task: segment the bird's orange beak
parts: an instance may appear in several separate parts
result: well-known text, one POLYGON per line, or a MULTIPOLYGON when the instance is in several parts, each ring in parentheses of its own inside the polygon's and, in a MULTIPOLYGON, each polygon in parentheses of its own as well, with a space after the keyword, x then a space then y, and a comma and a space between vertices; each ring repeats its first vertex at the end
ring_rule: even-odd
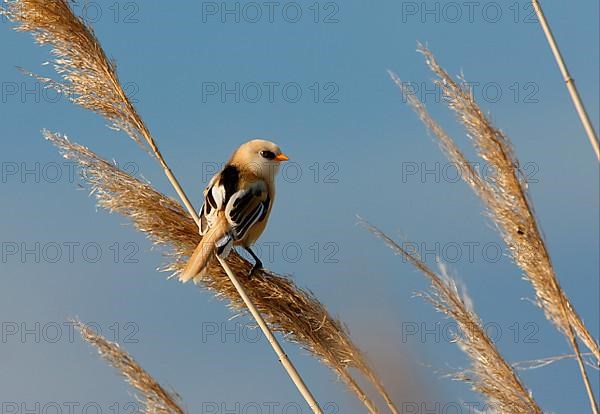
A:
POLYGON ((289 160, 288 156, 283 153, 279 154, 273 159, 280 162, 284 161, 288 161, 289 160))

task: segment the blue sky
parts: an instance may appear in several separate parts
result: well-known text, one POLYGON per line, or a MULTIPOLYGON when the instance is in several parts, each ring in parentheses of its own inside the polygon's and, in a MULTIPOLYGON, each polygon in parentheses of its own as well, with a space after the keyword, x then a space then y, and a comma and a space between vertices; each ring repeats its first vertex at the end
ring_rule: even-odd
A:
MULTIPOLYGON (((505 255, 504 247, 469 188, 461 182, 386 74, 388 68, 415 85, 431 111, 471 156, 464 133, 432 89, 422 56, 415 52, 417 41, 426 42, 445 68, 474 82, 476 98, 511 139, 531 181, 530 190, 560 281, 595 337, 599 338, 599 189, 598 167, 538 24, 531 20, 528 2, 477 2, 471 8, 463 3, 386 1, 307 2, 259 3, 213 2, 101 1, 76 9, 87 14, 108 54, 119 63, 119 74, 183 186, 197 205, 212 170, 246 139, 261 137, 277 141, 292 160, 278 181, 278 197, 270 223, 258 246, 266 265, 309 289, 349 326, 350 332, 406 411, 425 401, 442 413, 449 403, 479 401, 467 386, 441 377, 468 362, 443 333, 452 325, 413 294, 428 287, 422 276, 356 224, 358 214, 419 250, 431 264, 439 254, 467 288, 489 332, 496 332, 499 349, 514 362, 568 353, 568 345, 530 301, 534 293, 505 255)), ((204 291, 179 284, 156 271, 164 258, 122 218, 97 209, 71 168, 39 134, 42 128, 58 131, 151 182, 164 193, 174 195, 157 165, 123 134, 107 129, 102 118, 75 106, 20 74, 15 65, 46 74, 48 53, 2 19, 0 26, 1 61, 2 211, 0 222, 2 248, 0 374, 0 400, 28 409, 77 402, 76 414, 96 405, 104 412, 128 411, 133 398, 124 383, 82 342, 70 336, 69 317, 95 323, 109 339, 117 339, 160 381, 178 390, 190 412, 210 412, 210 406, 250 413, 251 403, 277 402, 276 413, 293 403, 308 411, 265 342, 232 317, 224 305, 204 291)), ((551 1, 543 5, 597 130, 600 108, 598 2, 585 0, 576 5, 551 1)), ((544 410, 559 413, 589 412, 574 360, 520 374, 544 410)), ((285 348, 322 403, 330 402, 329 412, 352 413, 364 410, 327 369, 289 343, 285 348)), ((592 382, 598 390, 598 371, 591 371, 592 382)))

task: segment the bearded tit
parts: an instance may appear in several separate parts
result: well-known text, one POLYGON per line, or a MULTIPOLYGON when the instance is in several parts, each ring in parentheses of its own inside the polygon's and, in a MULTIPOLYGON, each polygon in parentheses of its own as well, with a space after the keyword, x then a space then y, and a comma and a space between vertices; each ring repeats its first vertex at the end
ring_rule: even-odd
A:
POLYGON ((225 258, 234 246, 242 246, 256 261, 249 275, 262 268, 262 262, 250 248, 261 235, 267 223, 275 196, 275 178, 281 162, 289 160, 277 145, 269 141, 256 139, 241 145, 233 154, 222 170, 213 177, 204 191, 204 201, 200 214, 200 233, 203 237, 179 277, 179 281, 186 282, 193 278, 195 282, 205 276, 208 263, 214 254, 225 258))

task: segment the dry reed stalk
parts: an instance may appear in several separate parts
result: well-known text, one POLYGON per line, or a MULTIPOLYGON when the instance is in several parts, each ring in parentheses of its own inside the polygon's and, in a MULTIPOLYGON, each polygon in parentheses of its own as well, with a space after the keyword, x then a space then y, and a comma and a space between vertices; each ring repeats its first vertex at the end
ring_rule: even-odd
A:
MULTIPOLYGON (((317 300, 311 292, 299 288, 288 278, 263 269, 250 280, 247 275, 252 265, 233 251, 225 261, 240 276, 239 281, 259 311, 273 330, 281 333, 286 340, 298 344, 333 370, 371 413, 378 413, 377 408, 349 373, 349 368, 356 368, 361 374, 365 375, 391 404, 391 400, 360 351, 350 339, 347 331, 340 321, 330 316, 324 305, 317 300)), ((196 224, 180 204, 156 191, 152 186, 137 179, 120 170, 114 165, 104 160, 85 147, 71 142, 61 135, 44 132, 45 137, 58 147, 64 157, 77 163, 97 200, 99 206, 111 212, 119 213, 132 220, 135 227, 146 234, 155 245, 169 247, 170 263, 161 270, 177 273, 185 267, 187 258, 193 251, 200 239, 196 224)), ((229 308, 242 314, 248 311, 224 270, 215 259, 210 264, 209 273, 213 276, 202 281, 202 286, 215 293, 217 298, 228 301, 229 308)))
POLYGON ((279 343, 262 316, 247 295, 246 291, 240 283, 238 279, 224 259, 219 256, 216 256, 219 263, 229 278, 250 313, 262 331, 270 345, 274 350, 280 362, 284 367, 292 380, 308 404, 312 411, 316 414, 324 414, 315 398, 291 361, 279 343))
POLYGON ((459 121, 465 126, 467 133, 480 157, 492 167, 492 174, 484 179, 472 167, 454 142, 430 116, 421 102, 396 75, 391 74, 392 78, 406 96, 409 103, 424 123, 439 140, 447 157, 457 165, 466 181, 485 204, 489 215, 507 246, 515 263, 522 269, 525 279, 530 281, 536 294, 538 305, 543 309, 546 316, 566 337, 576 355, 580 370, 594 413, 597 409, 575 335, 576 334, 600 363, 600 348, 567 298, 558 281, 548 252, 537 223, 533 208, 527 193, 527 184, 509 140, 505 134, 495 127, 474 100, 468 84, 462 78, 459 84, 444 71, 426 47, 419 45, 419 51, 425 55, 427 64, 438 77, 434 82, 442 91, 449 107, 455 112, 459 121))
POLYGON ((67 0, 5 0, 6 6, 2 12, 13 22, 17 23, 15 30, 31 32, 36 43, 52 47, 51 54, 54 58, 52 62, 55 70, 62 78, 62 82, 28 73, 43 83, 68 97, 72 102, 101 115, 110 122, 113 129, 124 131, 150 155, 157 159, 188 211, 195 213, 194 208, 182 189, 163 157, 148 128, 125 92, 118 78, 115 61, 109 59, 95 35, 92 27, 75 15, 67 0))
MULTIPOLYGON (((108 59, 101 45, 95 36, 91 27, 73 13, 67 0, 7 0, 8 7, 3 11, 10 19, 18 24, 17 31, 30 31, 38 44, 52 46, 52 51, 54 68, 63 78, 62 82, 33 75, 41 81, 65 94, 74 102, 105 117, 115 129, 123 130, 152 156, 156 158, 193 219, 199 225, 198 215, 166 162, 143 120, 125 93, 118 79, 115 62, 108 59)), ((307 402, 316 414, 320 414, 321 410, 314 398, 287 357, 283 354, 282 364, 307 402)), ((258 316, 260 329, 268 329, 267 325, 260 322, 261 317, 253 302, 246 299, 252 296, 244 292, 244 285, 238 281, 235 272, 226 272, 229 278, 253 316, 258 316)), ((354 390, 372 413, 376 412, 364 394, 354 390)), ((275 339, 269 332, 265 332, 265 336, 275 339)), ((277 352, 280 347, 271 343, 277 352)))
POLYGON ((137 390, 140 394, 137 398, 145 407, 144 414, 184 414, 185 412, 180 406, 181 401, 179 395, 173 391, 167 391, 149 374, 126 352, 117 344, 109 341, 81 322, 75 320, 75 326, 78 328, 83 339, 95 347, 103 359, 120 372, 129 384, 137 390))
POLYGON ((543 413, 529 392, 524 386, 511 366, 506 362, 484 330, 481 321, 473 309, 470 299, 464 295, 460 295, 454 280, 447 276, 442 267, 439 274, 430 269, 420 258, 408 252, 380 230, 361 219, 362 224, 371 232, 384 241, 395 253, 403 256, 431 282, 431 293, 423 293, 424 297, 431 302, 438 311, 455 320, 460 331, 455 340, 471 361, 471 368, 458 374, 455 378, 471 383, 473 390, 485 396, 488 405, 494 412, 501 413, 524 414, 539 414, 543 413))
POLYGON ((600 161, 600 144, 596 133, 579 93, 574 80, 571 76, 553 34, 549 24, 546 18, 540 3, 538 0, 532 0, 532 5, 535 11, 543 31, 556 61, 568 91, 587 136, 593 148, 598 161, 600 161))
MULTIPOLYGON (((63 77, 63 83, 46 78, 36 77, 50 86, 65 93, 74 102, 103 116, 110 121, 114 128, 122 130, 158 159, 166 174, 193 219, 198 223, 197 214, 172 172, 164 160, 147 127, 126 95, 118 79, 115 62, 108 59, 100 44, 94 35, 92 28, 74 14, 66 0, 12 0, 7 2, 8 6, 4 12, 10 19, 18 24, 17 31, 31 31, 37 43, 51 46, 55 69, 63 77)), ((357 366, 369 379, 388 404, 393 414, 399 413, 378 378, 361 357, 354 360, 357 366)), ((337 370, 338 374, 372 413, 377 413, 376 408, 346 370, 337 370)), ((235 300, 235 292, 228 292, 230 300, 235 300)), ((242 309, 244 305, 236 302, 236 307, 242 309)), ((249 297, 257 301, 251 291, 249 297)), ((199 241, 199 236, 195 235, 195 243, 199 241)), ((359 352, 352 344, 353 352, 359 352)), ((245 306, 254 307, 251 302, 245 306)), ((244 283, 240 283, 241 288, 245 288, 244 283)), ((178 262, 183 260, 180 256, 178 262)))
POLYGON ((48 45, 52 47, 51 53, 54 58, 52 62, 57 73, 65 80, 61 82, 47 78, 37 77, 43 82, 65 94, 75 103, 100 114, 112 123, 113 127, 124 131, 143 147, 145 138, 143 132, 144 124, 122 88, 118 79, 115 62, 108 59, 103 49, 94 34, 92 27, 73 14, 67 0, 18 0, 8 1, 4 12, 10 20, 18 24, 15 30, 31 32, 36 42, 41 45, 48 45))

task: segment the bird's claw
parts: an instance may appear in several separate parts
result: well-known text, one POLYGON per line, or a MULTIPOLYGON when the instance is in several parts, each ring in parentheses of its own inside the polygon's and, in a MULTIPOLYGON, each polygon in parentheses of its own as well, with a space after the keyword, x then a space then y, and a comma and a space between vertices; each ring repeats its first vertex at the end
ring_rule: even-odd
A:
POLYGON ((249 279, 252 279, 257 272, 263 268, 262 263, 259 262, 255 264, 248 273, 249 279))

